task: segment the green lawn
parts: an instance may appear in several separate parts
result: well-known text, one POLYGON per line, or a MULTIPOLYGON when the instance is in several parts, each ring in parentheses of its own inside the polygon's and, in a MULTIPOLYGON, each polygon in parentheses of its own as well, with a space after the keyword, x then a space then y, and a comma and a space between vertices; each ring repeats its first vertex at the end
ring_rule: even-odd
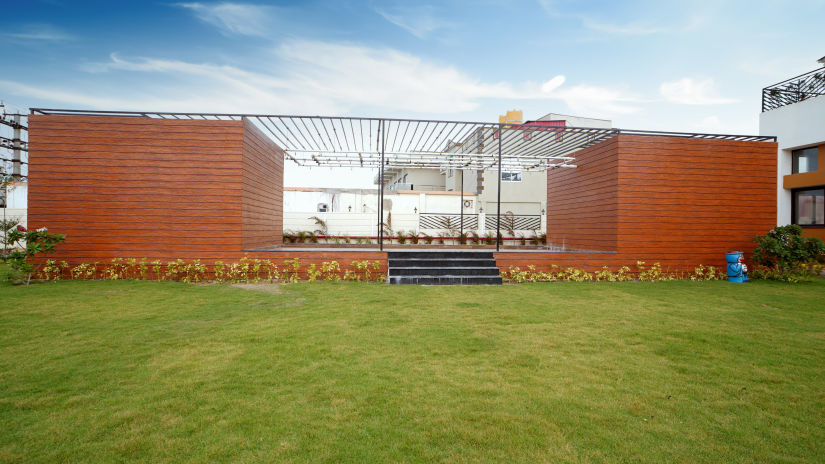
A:
POLYGON ((22 287, 0 286, 0 462, 436 462, 813 462, 825 457, 825 279, 794 285, 766 282, 737 285, 725 282, 611 283, 557 283, 494 287, 403 287, 358 283, 323 283, 276 286, 265 292, 219 285, 190 285, 168 282, 63 282, 22 287))

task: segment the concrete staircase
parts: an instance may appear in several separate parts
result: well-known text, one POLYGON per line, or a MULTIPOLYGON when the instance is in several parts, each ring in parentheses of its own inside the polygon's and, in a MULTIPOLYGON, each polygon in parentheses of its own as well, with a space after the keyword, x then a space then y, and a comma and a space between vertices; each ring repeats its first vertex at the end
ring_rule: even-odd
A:
POLYGON ((484 251, 449 251, 388 251, 388 284, 452 285, 459 284, 466 285, 479 284, 498 285, 502 284, 502 278, 498 269, 492 252, 484 251))

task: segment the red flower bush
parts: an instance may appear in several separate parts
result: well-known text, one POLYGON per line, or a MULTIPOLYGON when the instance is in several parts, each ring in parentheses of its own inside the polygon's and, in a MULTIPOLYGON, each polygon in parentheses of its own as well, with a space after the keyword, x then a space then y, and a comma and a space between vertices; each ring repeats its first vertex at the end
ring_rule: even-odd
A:
POLYGON ((27 232, 27 228, 21 225, 18 225, 17 228, 18 231, 23 232, 27 232))

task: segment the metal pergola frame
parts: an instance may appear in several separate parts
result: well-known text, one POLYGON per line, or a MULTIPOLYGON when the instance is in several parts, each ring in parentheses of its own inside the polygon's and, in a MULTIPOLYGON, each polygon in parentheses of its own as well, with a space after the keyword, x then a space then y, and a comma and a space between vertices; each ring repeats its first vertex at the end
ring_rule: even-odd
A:
POLYGON ((543 171, 559 168, 575 168, 575 152, 621 134, 747 141, 775 141, 775 137, 763 136, 628 130, 608 128, 546 126, 536 121, 519 124, 420 119, 216 113, 190 113, 135 111, 105 111, 31 108, 31 114, 138 117, 158 119, 211 120, 247 120, 252 122, 284 150, 284 157, 301 166, 378 168, 378 246, 383 251, 383 214, 384 170, 388 168, 430 168, 483 171, 489 169, 498 169, 496 251, 500 249, 501 171, 543 171))

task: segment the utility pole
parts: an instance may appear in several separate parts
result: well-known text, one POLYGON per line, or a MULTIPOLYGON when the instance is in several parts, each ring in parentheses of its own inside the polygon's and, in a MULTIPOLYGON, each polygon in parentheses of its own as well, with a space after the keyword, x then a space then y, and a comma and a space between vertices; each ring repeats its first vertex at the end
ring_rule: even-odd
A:
POLYGON ((12 177, 18 178, 22 176, 22 144, 21 146, 22 138, 22 129, 20 113, 13 116, 13 135, 12 148, 13 152, 12 159, 12 177))

